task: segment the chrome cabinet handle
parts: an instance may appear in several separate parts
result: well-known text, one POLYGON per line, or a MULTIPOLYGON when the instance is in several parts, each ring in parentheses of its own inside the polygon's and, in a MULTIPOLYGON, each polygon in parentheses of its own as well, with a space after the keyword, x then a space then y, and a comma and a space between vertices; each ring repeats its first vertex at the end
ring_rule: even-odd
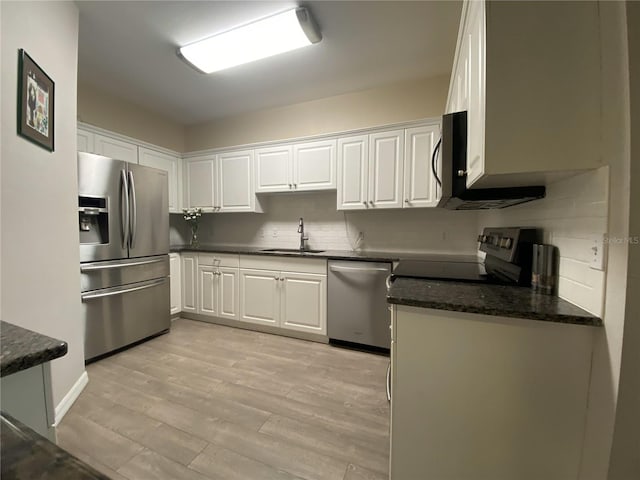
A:
POLYGON ((329 271, 341 271, 345 272, 347 271, 352 272, 350 271, 365 272, 386 272, 389 270, 386 268, 361 268, 342 266, 333 265, 329 267, 329 271))
POLYGON ((372 206, 374 206, 374 201, 369 201, 369 204, 372 206))
POLYGON ((292 189, 293 188, 293 184, 289 183, 288 186, 289 184, 289 189, 292 189))
POLYGON ((387 370, 386 379, 386 393, 388 402, 392 401, 391 400, 391 362, 389 362, 387 370))
MULTIPOLYGON (((387 276, 385 280, 385 283, 387 290, 391 288, 391 283, 392 274, 391 274, 387 276)), ((389 307, 389 310, 391 310, 391 307, 389 307)))

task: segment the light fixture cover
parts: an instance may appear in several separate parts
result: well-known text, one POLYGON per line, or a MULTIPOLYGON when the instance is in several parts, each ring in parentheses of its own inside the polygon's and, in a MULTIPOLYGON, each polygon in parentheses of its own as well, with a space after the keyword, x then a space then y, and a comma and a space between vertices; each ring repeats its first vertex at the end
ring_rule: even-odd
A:
POLYGON ((319 42, 322 38, 316 25, 306 8, 299 7, 270 16, 213 36, 178 49, 178 55, 200 71, 204 73, 210 73, 271 56, 319 42))

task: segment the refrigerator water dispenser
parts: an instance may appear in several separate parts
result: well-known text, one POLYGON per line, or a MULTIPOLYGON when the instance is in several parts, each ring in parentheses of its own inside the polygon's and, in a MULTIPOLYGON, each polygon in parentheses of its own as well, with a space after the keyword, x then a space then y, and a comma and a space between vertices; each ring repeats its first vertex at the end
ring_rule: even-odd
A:
POLYGON ((79 220, 79 235, 81 244, 105 244, 109 242, 108 210, 106 198, 79 196, 78 210, 79 220))

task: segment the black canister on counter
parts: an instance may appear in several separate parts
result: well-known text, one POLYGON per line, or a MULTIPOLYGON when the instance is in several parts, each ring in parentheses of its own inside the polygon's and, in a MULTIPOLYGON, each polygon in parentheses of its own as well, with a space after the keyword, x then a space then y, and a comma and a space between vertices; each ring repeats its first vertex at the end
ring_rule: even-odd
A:
POLYGON ((531 285, 534 291, 546 294, 554 294, 556 290, 557 278, 557 249, 554 245, 538 244, 533 244, 532 261, 532 272, 531 285))

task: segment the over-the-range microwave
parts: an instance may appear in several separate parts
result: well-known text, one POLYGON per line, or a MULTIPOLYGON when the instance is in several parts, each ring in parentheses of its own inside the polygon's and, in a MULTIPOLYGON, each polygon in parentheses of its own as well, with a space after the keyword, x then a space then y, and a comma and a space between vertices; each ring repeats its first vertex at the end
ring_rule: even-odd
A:
POLYGON ((496 209, 503 208, 545 197, 545 186, 535 186, 499 188, 467 188, 466 184, 467 162, 467 111, 445 114, 442 118, 442 136, 433 153, 432 160, 432 170, 440 187, 442 192, 438 207, 459 210, 496 209), (438 156, 438 148, 441 148, 441 169, 442 179, 439 178, 436 164, 438 156))

